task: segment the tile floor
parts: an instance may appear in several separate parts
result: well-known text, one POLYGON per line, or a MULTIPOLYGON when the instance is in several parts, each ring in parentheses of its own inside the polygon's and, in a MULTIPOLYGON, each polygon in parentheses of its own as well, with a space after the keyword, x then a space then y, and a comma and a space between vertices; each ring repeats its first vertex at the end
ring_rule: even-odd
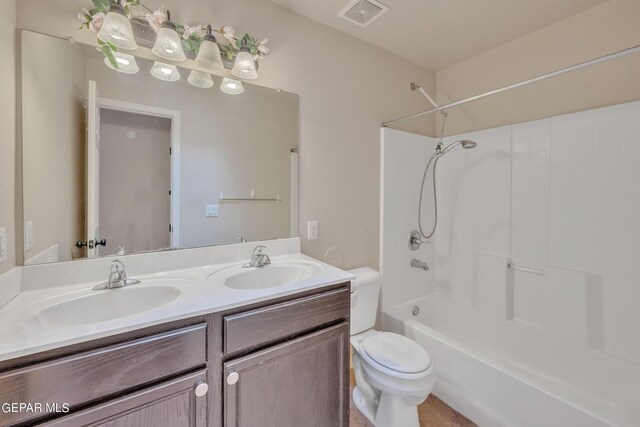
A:
MULTIPOLYGON (((425 402, 418 407, 419 419, 421 427, 466 427, 477 426, 475 424, 448 406, 435 396, 431 395, 425 402)), ((350 427, 373 427, 373 425, 356 409, 351 399, 350 423, 350 427)), ((351 388, 352 390, 355 382, 352 369, 351 374, 351 388)))

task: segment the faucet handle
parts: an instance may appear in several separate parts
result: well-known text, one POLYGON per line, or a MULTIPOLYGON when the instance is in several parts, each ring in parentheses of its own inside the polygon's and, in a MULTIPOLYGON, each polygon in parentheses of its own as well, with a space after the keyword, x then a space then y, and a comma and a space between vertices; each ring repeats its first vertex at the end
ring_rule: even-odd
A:
POLYGON ((111 268, 109 278, 109 283, 120 281, 126 281, 126 273, 124 264, 118 260, 114 260, 111 264, 111 268))
POLYGON ((259 255, 261 255, 263 254, 263 250, 266 249, 266 246, 262 245, 258 245, 255 249, 254 247, 254 254, 255 254, 257 250, 257 254, 259 255))

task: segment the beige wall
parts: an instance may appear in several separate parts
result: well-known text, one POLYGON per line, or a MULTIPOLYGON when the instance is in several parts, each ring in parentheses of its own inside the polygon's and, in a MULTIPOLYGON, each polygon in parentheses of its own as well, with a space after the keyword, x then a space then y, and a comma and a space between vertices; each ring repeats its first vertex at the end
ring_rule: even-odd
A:
POLYGON ((55 245, 59 244, 59 261, 67 261, 83 255, 74 245, 78 240, 84 240, 84 204, 77 202, 84 199, 85 163, 85 112, 82 97, 86 96, 86 67, 83 55, 78 46, 65 41, 28 32, 22 32, 22 44, 29 47, 22 59, 22 94, 23 186, 24 220, 33 222, 34 245, 32 249, 25 252, 25 261, 55 245))
POLYGON ((100 113, 100 158, 99 223, 100 237, 106 239, 107 246, 99 248, 100 255, 113 255, 118 253, 121 247, 128 253, 156 250, 170 247, 170 235, 168 227, 170 220, 171 161, 169 151, 171 144, 171 119, 118 111, 102 109, 100 113), (129 137, 127 132, 134 132, 135 136, 129 137))
POLYGON ((14 47, 15 25, 15 0, 0 0, 0 7, 1 11, 0 21, 0 73, 3 77, 0 81, 0 120, 0 228, 6 228, 8 248, 6 261, 0 264, 0 274, 13 267, 16 262, 15 203, 15 154, 16 150, 15 125, 15 54, 14 47))
MULTIPOLYGON (((380 49, 293 13, 266 0, 233 0, 209 1, 149 0, 148 4, 154 8, 166 3, 176 18, 185 23, 200 23, 206 19, 217 25, 233 24, 239 32, 250 31, 260 37, 268 37, 273 53, 261 65, 258 83, 300 94, 300 222, 303 250, 306 254, 322 259, 327 248, 337 246, 344 254, 342 266, 346 268, 362 265, 378 266, 379 226, 379 165, 380 125, 383 121, 419 110, 425 106, 425 101, 407 89, 408 82, 415 81, 433 93, 435 86, 435 75, 380 49), (306 240, 306 223, 310 220, 319 220, 320 239, 313 241, 306 240)), ((77 31, 77 11, 65 1, 19 0, 19 26, 52 34, 73 36, 83 40, 95 40, 91 33, 77 31)), ((433 118, 406 124, 405 129, 425 133, 432 133, 433 118)), ((85 5, 90 2, 75 2, 74 5, 85 5)))
MULTIPOLYGON (((608 2, 463 62, 439 71, 437 75, 437 101, 441 104, 468 97, 640 44, 640 2, 636 0, 612 0, 608 2)), ((538 119, 640 99, 640 54, 582 70, 450 110, 447 126, 447 134, 457 134, 469 131, 538 119)))

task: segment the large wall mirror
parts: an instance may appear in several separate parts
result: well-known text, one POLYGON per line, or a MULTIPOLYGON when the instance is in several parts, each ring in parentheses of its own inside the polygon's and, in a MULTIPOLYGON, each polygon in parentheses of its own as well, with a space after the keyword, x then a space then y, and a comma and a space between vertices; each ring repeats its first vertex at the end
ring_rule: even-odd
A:
POLYGON ((135 57, 134 73, 116 72, 105 63, 104 56, 94 47, 28 31, 22 31, 22 114, 24 257, 26 265, 143 252, 217 245, 297 236, 298 226, 298 95, 242 82, 229 90, 240 94, 223 93, 220 89, 222 78, 214 76, 214 88, 198 88, 187 82, 192 70, 158 64, 151 60, 135 57))

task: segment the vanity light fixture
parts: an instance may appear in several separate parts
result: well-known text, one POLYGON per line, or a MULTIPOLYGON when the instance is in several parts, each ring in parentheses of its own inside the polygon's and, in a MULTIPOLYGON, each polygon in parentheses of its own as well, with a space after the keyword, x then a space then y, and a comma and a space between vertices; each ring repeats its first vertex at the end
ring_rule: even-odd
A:
POLYGON ((167 10, 167 20, 163 22, 162 26, 158 32, 154 46, 152 50, 153 54, 161 58, 172 61, 184 61, 186 58, 182 45, 181 38, 177 31, 177 27, 170 19, 170 12, 167 10))
POLYGON ((120 49, 127 50, 134 50, 139 49, 134 37, 131 23, 124 8, 121 4, 121 0, 119 0, 110 6, 109 11, 106 16, 103 24, 97 36, 102 41, 111 43, 120 49))
POLYGON ((215 37, 212 33, 212 29, 211 25, 208 25, 207 30, 207 34, 204 36, 203 41, 200 45, 196 59, 196 64, 201 67, 213 71, 222 69, 224 66, 222 60, 219 46, 215 37))
POLYGON ((188 82, 192 85, 199 88, 205 89, 210 88, 214 86, 214 82, 210 74, 196 70, 192 70, 188 78, 188 82))
POLYGON ((121 73, 128 74, 135 74, 139 72, 139 68, 136 61, 135 57, 131 55, 125 53, 119 52, 114 52, 113 55, 115 60, 118 65, 117 69, 115 68, 108 58, 105 58, 104 63, 110 68, 121 73))
POLYGON ((242 46, 237 54, 235 62, 231 72, 235 76, 244 79, 256 79, 258 75, 255 64, 254 59, 249 48, 245 46, 242 46))
POLYGON ((238 95, 244 93, 244 88, 241 82, 236 80, 225 77, 222 82, 220 89, 222 92, 233 95, 238 95))
POLYGON ((156 61, 153 66, 151 70, 151 74, 155 77, 160 80, 171 82, 178 81, 180 78, 180 74, 176 66, 171 64, 168 64, 156 61))

